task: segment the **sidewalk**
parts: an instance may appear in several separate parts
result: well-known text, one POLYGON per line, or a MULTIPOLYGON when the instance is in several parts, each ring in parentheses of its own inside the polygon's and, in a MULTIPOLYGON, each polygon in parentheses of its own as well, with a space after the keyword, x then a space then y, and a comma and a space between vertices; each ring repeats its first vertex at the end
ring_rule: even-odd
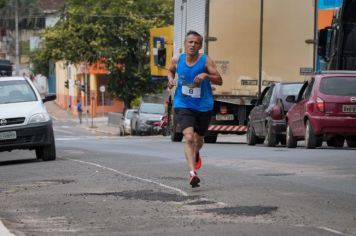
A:
POLYGON ((55 101, 49 101, 51 102, 46 102, 45 105, 47 109, 53 120, 62 121, 70 121, 75 122, 78 126, 88 130, 109 135, 113 135, 119 136, 120 134, 120 130, 118 126, 113 126, 108 124, 108 118, 107 116, 95 117, 92 119, 89 115, 88 118, 83 114, 83 120, 82 124, 79 124, 79 122, 78 117, 75 116, 66 110, 63 109, 56 104, 55 101))

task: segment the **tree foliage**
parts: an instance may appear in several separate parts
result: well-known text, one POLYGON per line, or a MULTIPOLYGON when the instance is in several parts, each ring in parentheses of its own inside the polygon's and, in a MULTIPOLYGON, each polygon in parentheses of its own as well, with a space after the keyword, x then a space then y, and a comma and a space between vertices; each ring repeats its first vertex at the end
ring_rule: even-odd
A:
POLYGON ((43 42, 42 53, 36 54, 42 56, 44 60, 52 59, 57 60, 69 60, 73 63, 87 62, 88 63, 94 63, 101 59, 106 63, 109 73, 109 91, 124 101, 125 107, 129 107, 132 100, 138 96, 145 94, 154 92, 162 88, 162 84, 150 81, 149 66, 149 28, 158 27, 171 24, 173 23, 173 0, 89 0, 85 1, 79 0, 67 0, 61 21, 52 28, 47 29, 43 36, 43 42), (116 66, 121 63, 125 68, 116 66))

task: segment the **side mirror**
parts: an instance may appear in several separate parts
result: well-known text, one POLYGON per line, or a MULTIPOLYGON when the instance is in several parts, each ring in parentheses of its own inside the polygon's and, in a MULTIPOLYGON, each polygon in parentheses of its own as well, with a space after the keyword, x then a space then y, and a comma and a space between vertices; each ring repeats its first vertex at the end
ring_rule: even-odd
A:
POLYGON ((46 102, 48 101, 52 101, 56 99, 56 94, 48 94, 46 95, 45 96, 42 100, 44 104, 46 102))
POLYGON ((255 106, 256 105, 258 100, 256 99, 252 99, 250 103, 252 103, 250 104, 255 106))
POLYGON ((164 67, 166 66, 166 48, 160 48, 158 49, 157 58, 158 56, 157 62, 157 66, 164 67))
POLYGON ((329 52, 328 47, 330 43, 330 38, 329 40, 331 28, 330 27, 326 27, 326 28, 320 30, 318 34, 318 55, 323 58, 326 62, 329 57, 329 52))
POLYGON ((295 103, 296 101, 295 95, 290 95, 286 97, 286 101, 290 103, 295 103))

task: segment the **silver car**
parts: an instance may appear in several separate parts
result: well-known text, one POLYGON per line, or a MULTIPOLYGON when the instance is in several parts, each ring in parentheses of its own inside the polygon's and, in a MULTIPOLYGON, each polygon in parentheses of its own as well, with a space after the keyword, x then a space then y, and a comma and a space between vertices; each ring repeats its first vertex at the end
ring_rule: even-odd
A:
POLYGON ((127 109, 125 112, 125 113, 122 119, 124 121, 122 122, 124 129, 124 134, 126 134, 124 135, 131 134, 131 120, 135 111, 138 111, 135 109, 127 109))
POLYGON ((160 124, 161 119, 165 112, 165 108, 164 104, 154 103, 141 103, 137 111, 135 111, 133 116, 131 120, 131 134, 140 134, 138 135, 146 134, 150 134, 154 132, 154 129, 153 129, 156 124, 160 124))

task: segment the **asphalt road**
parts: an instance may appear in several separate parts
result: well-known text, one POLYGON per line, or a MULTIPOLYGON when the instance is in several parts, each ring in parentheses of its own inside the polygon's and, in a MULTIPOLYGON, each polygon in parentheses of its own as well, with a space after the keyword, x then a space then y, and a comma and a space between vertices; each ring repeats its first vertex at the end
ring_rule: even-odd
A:
POLYGON ((55 126, 57 153, 57 160, 50 162, 36 161, 34 152, 24 151, 0 153, 0 219, 6 228, 14 235, 251 235, 356 235, 356 150, 324 148, 313 150, 306 150, 301 147, 290 149, 283 147, 267 148, 262 145, 251 147, 242 142, 240 138, 233 136, 224 136, 218 139, 218 144, 207 144, 202 151, 203 159, 203 166, 199 173, 202 181, 200 188, 190 188, 188 181, 188 172, 183 155, 183 143, 170 143, 169 138, 161 136, 125 137, 107 136, 84 129, 73 122, 56 121, 55 126))

